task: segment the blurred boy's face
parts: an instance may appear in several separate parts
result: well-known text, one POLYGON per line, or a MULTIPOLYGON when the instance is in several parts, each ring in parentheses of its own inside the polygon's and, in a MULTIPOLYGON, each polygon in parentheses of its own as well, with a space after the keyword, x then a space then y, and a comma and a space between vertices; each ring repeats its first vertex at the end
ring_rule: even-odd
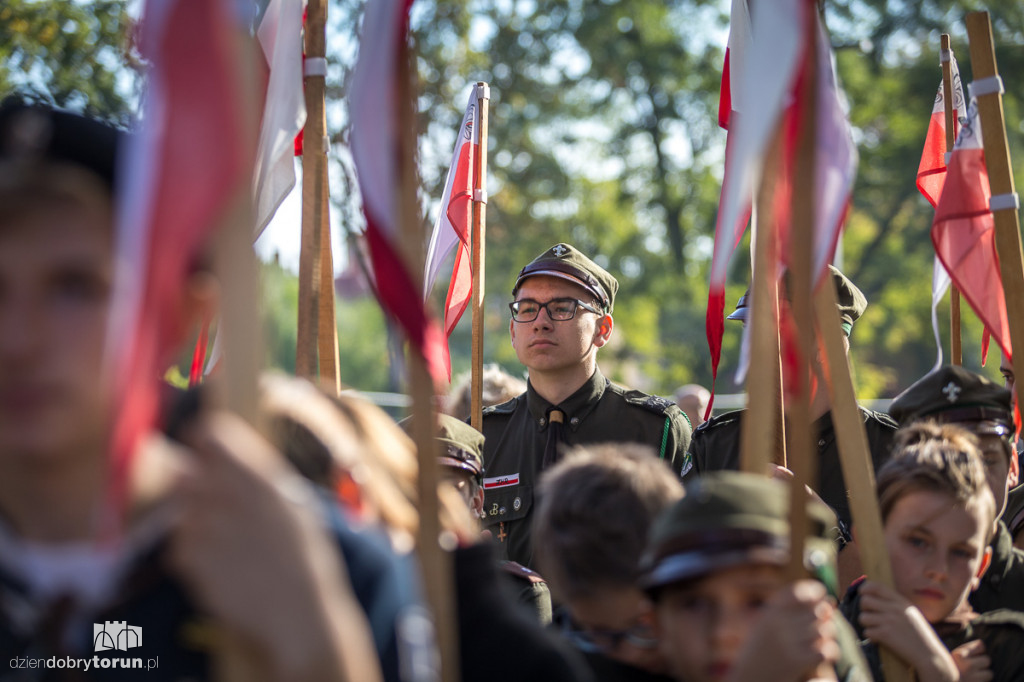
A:
POLYGON ((996 518, 1000 517, 1005 507, 1008 489, 1017 486, 1019 475, 1016 458, 1011 446, 998 435, 990 434, 978 434, 978 438, 986 474, 986 479, 995 500, 996 518))
POLYGON ((57 454, 74 452, 78 448, 93 447, 104 437, 109 408, 101 392, 101 368, 113 267, 111 217, 108 209, 84 207, 58 201, 48 205, 38 205, 0 220, 0 439, 0 461, 23 457, 39 463, 57 454))
POLYGON ((952 613, 977 585, 986 549, 988 532, 992 526, 991 510, 980 500, 974 500, 966 506, 957 503, 947 494, 928 491, 914 491, 897 500, 885 521, 884 536, 892 564, 896 589, 920 610, 930 623, 940 622, 952 613))
POLYGON ((665 673, 668 669, 654 639, 652 606, 646 595, 635 587, 608 587, 589 597, 569 600, 566 605, 571 615, 578 637, 585 640, 594 649, 599 650, 608 657, 655 674, 665 673))
POLYGON ((695 581, 665 588, 660 594, 655 610, 661 652, 668 661, 672 675, 678 680, 689 682, 716 682, 727 677, 765 604, 785 583, 782 569, 776 566, 749 564, 718 571, 695 581))

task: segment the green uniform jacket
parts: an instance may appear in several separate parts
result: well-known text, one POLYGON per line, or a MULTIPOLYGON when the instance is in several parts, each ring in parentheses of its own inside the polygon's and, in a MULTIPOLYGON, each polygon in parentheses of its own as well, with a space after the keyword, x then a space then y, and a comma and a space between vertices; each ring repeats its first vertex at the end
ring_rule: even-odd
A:
MULTIPOLYGON (((985 653, 991 660, 990 668, 994 682, 1019 682, 1024 679, 1024 614, 1008 609, 1001 609, 978 615, 969 608, 933 626, 943 643, 950 651, 970 641, 980 640, 984 643, 985 653)), ((859 622, 859 580, 849 590, 841 605, 841 611, 855 629, 860 638, 865 657, 872 669, 876 682, 884 682, 877 645, 864 638, 859 622)))
MULTIPOLYGON (((738 470, 740 466, 740 432, 744 410, 719 415, 701 425, 694 431, 688 454, 691 458, 692 468, 683 472, 684 476, 695 475, 708 471, 721 470, 738 470)), ((848 527, 852 524, 845 482, 842 474, 838 450, 830 413, 826 413, 814 423, 814 429, 818 435, 816 443, 819 455, 818 485, 812 487, 833 510, 839 519, 848 527)), ((893 437, 898 425, 888 415, 860 408, 875 472, 889 459, 893 437)))
POLYGON ((1001 609, 1011 609, 1017 611, 1024 611, 1024 552, 1014 547, 1011 535, 1003 521, 998 521, 996 533, 991 543, 992 551, 991 564, 982 578, 978 588, 970 595, 969 600, 973 609, 979 613, 985 613, 1001 609))
POLYGON ((484 408, 481 428, 486 438, 484 449, 484 525, 491 531, 499 546, 499 556, 532 568, 531 522, 535 491, 548 435, 547 411, 552 407, 560 408, 566 416, 563 432, 564 446, 608 442, 628 442, 645 444, 654 448, 660 458, 678 472, 682 470, 691 433, 688 419, 675 404, 662 398, 616 386, 596 370, 592 377, 576 392, 556 407, 537 394, 529 383, 525 393, 503 404, 484 408))

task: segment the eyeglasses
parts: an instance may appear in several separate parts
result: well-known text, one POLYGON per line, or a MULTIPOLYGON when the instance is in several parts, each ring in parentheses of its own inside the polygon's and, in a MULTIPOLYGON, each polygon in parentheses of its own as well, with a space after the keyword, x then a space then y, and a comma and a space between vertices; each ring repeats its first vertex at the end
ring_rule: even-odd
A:
POLYGON ((531 322, 537 319, 542 309, 546 309, 549 318, 554 321, 568 321, 575 317, 577 309, 581 307, 586 311, 602 316, 602 311, 580 300, 572 298, 556 298, 543 303, 530 299, 522 299, 509 304, 513 320, 517 322, 531 322))
POLYGON ((636 647, 647 649, 652 649, 657 646, 658 642, 650 625, 646 623, 637 623, 628 628, 621 630, 584 629, 574 622, 565 609, 558 609, 555 614, 555 620, 563 636, 573 643, 578 649, 590 653, 605 653, 616 650, 624 641, 636 647))

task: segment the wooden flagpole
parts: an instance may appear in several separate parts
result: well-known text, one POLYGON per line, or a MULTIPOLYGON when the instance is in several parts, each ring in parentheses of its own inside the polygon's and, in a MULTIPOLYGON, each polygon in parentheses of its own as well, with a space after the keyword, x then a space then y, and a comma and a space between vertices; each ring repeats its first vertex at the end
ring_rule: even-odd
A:
MULTIPOLYGON (((951 43, 949 34, 942 34, 940 44, 942 53, 941 64, 943 79, 943 88, 946 144, 947 153, 951 152, 955 143, 955 119, 953 95, 951 52, 951 43)), ((950 302, 951 364, 960 366, 962 362, 961 309, 959 291, 955 284, 950 284, 950 302)))
POLYGON ((318 318, 318 341, 319 379, 322 387, 331 386, 335 394, 340 393, 341 387, 338 360, 339 351, 335 310, 335 296, 333 254, 329 212, 329 190, 326 163, 321 178, 322 188, 320 195, 322 201, 320 226, 321 236, 320 287, 318 318))
POLYGON ((790 578, 794 580, 806 577, 807 573, 804 563, 804 543, 809 530, 805 486, 815 486, 818 463, 815 456, 813 426, 810 413, 810 380, 809 363, 813 353, 813 315, 811 307, 815 232, 815 192, 797 190, 815 187, 815 165, 817 121, 818 70, 822 68, 817 59, 818 15, 814 9, 809 9, 805 29, 805 53, 802 100, 791 200, 791 222, 789 240, 790 261, 787 282, 787 297, 790 301, 797 347, 796 385, 792 387, 786 410, 787 459, 794 478, 790 481, 790 578))
POLYGON ((472 342, 471 395, 471 425, 478 430, 482 430, 482 406, 483 341, 485 266, 485 244, 487 193, 486 187, 488 128, 490 89, 486 82, 478 82, 476 86, 478 93, 476 119, 478 142, 478 150, 475 156, 472 226, 472 342))
MULTIPOLYGON (((411 396, 411 433, 418 454, 418 480, 417 491, 419 522, 417 549, 421 566, 425 593, 435 624, 443 682, 459 682, 457 625, 454 620, 454 584, 451 558, 440 546, 438 450, 436 438, 437 420, 434 387, 425 359, 419 352, 411 351, 409 355, 409 392, 411 396)), ((418 177, 415 156, 417 145, 415 63, 408 37, 403 36, 398 60, 397 111, 400 146, 399 175, 395 193, 401 239, 398 245, 409 273, 422 273, 424 269, 424 245, 421 216, 417 198, 418 177)), ((414 282, 422 281, 420 277, 412 277, 414 282)), ((416 293, 422 300, 422 290, 416 293)))
POLYGON ((772 201, 775 191, 776 173, 764 172, 770 162, 781 155, 781 128, 773 135, 759 182, 756 205, 752 214, 752 237, 755 241, 749 304, 749 365, 747 377, 747 410, 741 431, 741 471, 766 475, 769 464, 786 465, 779 338, 778 331, 773 320, 773 313, 777 316, 779 295, 774 268, 777 258, 777 241, 774 228, 772 201), (758 399, 762 396, 772 396, 773 400, 758 399))
POLYGON ((296 375, 315 381, 318 375, 318 341, 321 325, 319 320, 323 262, 324 211, 327 201, 326 164, 325 69, 316 67, 325 65, 325 48, 326 2, 322 0, 308 0, 304 35, 306 55, 304 81, 307 116, 303 132, 302 220, 299 277, 299 295, 296 352, 296 375))
MULTIPOLYGON (((1014 351, 1024 348, 1024 264, 1022 257, 1018 207, 1009 206, 993 212, 995 237, 1012 347, 1014 351)), ((1016 196, 1006 134, 1000 81, 999 89, 984 95, 976 93, 983 140, 984 154, 992 198, 1016 196)), ((989 14, 985 12, 973 12, 966 17, 974 82, 975 88, 980 81, 998 78, 989 14)), ((1024 353, 1013 351, 1012 362, 1015 375, 1020 376, 1024 368, 1024 353)))

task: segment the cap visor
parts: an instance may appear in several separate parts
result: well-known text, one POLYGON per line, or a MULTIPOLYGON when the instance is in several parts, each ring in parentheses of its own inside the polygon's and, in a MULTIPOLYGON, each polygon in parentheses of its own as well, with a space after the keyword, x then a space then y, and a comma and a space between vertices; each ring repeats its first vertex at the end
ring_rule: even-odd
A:
POLYGON ((764 564, 784 566, 788 563, 789 555, 786 549, 768 547, 752 547, 743 549, 714 553, 695 551, 672 555, 663 559, 640 581, 644 589, 650 590, 692 579, 701 577, 717 570, 747 564, 764 564))

